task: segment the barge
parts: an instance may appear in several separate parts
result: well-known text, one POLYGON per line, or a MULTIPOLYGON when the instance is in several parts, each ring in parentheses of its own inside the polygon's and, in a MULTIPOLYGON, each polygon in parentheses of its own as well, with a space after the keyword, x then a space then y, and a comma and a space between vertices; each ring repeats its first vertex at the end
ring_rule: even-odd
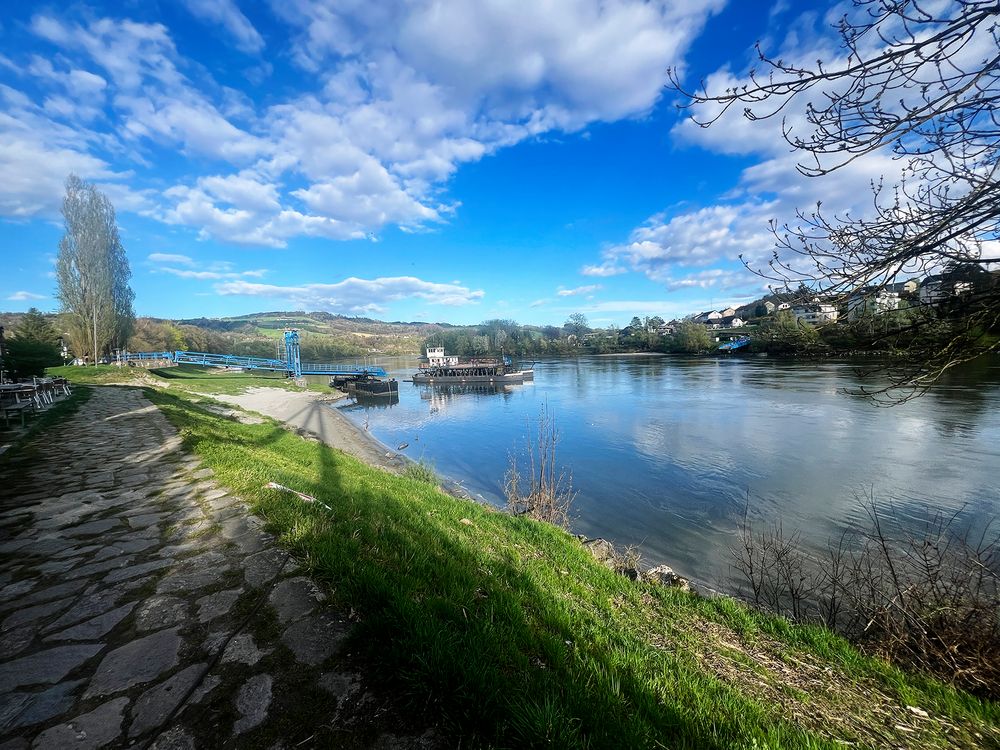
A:
POLYGON ((420 365, 418 370, 413 376, 413 383, 444 384, 464 384, 477 383, 501 385, 506 384, 519 384, 533 379, 534 372, 530 367, 522 369, 514 366, 511 359, 502 355, 498 358, 476 358, 461 362, 458 356, 446 355, 443 347, 426 349, 427 362, 420 365))
POLYGON ((398 397, 398 381, 393 378, 386 380, 382 380, 368 376, 334 376, 329 383, 330 387, 337 388, 354 395, 398 397))

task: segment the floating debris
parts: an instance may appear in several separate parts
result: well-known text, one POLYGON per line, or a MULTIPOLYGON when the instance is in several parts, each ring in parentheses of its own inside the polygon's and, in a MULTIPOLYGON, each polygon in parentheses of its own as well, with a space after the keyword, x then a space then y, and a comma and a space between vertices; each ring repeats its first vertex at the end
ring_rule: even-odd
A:
POLYGON ((402 451, 408 447, 409 443, 403 443, 397 447, 397 451, 402 451))

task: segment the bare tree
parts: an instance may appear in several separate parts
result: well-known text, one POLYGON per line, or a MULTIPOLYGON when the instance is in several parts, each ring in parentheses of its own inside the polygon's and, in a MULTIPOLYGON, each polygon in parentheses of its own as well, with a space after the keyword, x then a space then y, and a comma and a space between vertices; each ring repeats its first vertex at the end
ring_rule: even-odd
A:
POLYGON ((895 403, 923 390, 950 367, 1000 347, 1000 287, 995 276, 983 273, 992 259, 983 255, 984 244, 1000 239, 1000 26, 1000 4, 995 0, 962 0, 930 6, 919 0, 854 0, 854 9, 837 23, 843 54, 832 61, 803 65, 772 57, 757 46, 760 68, 750 71, 748 84, 718 92, 684 90, 675 70, 670 81, 688 99, 680 106, 712 112, 697 123, 708 128, 733 107, 743 106, 743 115, 751 121, 780 117, 786 142, 804 155, 798 169, 806 176, 821 177, 873 152, 887 152, 901 162, 902 178, 898 184, 871 183, 872 209, 868 216, 828 215, 819 204, 790 221, 772 221, 777 247, 768 265, 750 269, 785 288, 806 287, 834 302, 845 302, 852 293, 875 301, 888 285, 902 279, 946 272, 944 292, 930 300, 922 298, 905 324, 880 333, 883 338, 905 337, 912 355, 890 370, 889 385, 865 391, 869 396, 895 403))
POLYGON ((125 346, 134 324, 133 300, 134 294, 129 285, 131 274, 128 260, 120 239, 113 206, 105 195, 75 175, 69 175, 62 210, 66 232, 60 241, 56 269, 59 288, 58 296, 70 324, 70 339, 78 356, 92 353, 95 365, 105 349, 125 346))
POLYGON ((526 515, 537 520, 545 521, 566 528, 569 523, 570 510, 576 494, 572 489, 572 477, 557 467, 556 450, 560 437, 554 418, 546 404, 539 415, 533 442, 530 432, 526 439, 527 467, 527 477, 522 476, 516 455, 512 453, 504 484, 508 510, 515 515, 526 515))

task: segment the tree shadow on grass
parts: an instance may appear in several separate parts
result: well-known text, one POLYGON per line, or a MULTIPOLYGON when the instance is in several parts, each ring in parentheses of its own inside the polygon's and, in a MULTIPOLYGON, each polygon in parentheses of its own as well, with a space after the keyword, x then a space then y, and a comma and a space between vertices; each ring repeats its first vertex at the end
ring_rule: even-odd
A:
MULTIPOLYGON (((369 471, 367 480, 359 480, 343 462, 352 461, 321 445, 315 447, 320 477, 312 491, 334 510, 302 505, 289 510, 287 499, 266 508, 277 526, 296 532, 288 541, 307 556, 316 575, 329 583, 340 601, 363 612, 355 645, 376 668, 384 693, 402 696, 414 708, 445 717, 457 732, 509 746, 642 747, 662 743, 710 748, 730 747, 744 738, 740 716, 727 723, 719 718, 736 706, 746 709, 745 720, 774 726, 729 686, 686 669, 634 636, 602 628, 602 614, 559 600, 560 585, 545 587, 521 564, 515 564, 498 548, 511 541, 502 538, 512 524, 527 524, 442 495, 435 503, 421 484, 369 471), (674 671, 679 683, 670 702, 651 682, 654 671, 674 671), (706 701, 727 708, 692 720, 693 704, 706 701)), ((574 559, 544 561, 554 566, 579 567, 592 564, 583 551, 574 559)), ((801 731, 785 726, 784 739, 801 739, 801 731)), ((538 527, 539 537, 562 533, 538 527)), ((611 587, 628 585, 612 579, 611 587)))

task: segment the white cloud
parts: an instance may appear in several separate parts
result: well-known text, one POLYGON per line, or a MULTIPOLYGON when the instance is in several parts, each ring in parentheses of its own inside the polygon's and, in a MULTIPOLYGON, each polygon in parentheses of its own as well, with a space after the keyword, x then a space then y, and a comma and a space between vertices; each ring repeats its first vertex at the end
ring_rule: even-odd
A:
POLYGON ((561 297, 565 297, 591 294, 603 288, 601 284, 592 284, 570 289, 561 288, 557 290, 556 294, 561 297))
POLYGON ((7 300, 12 301, 17 301, 38 300, 49 299, 48 295, 42 295, 26 291, 17 291, 7 297, 7 300))
POLYGON ((268 273, 267 269, 257 269, 241 271, 234 271, 232 263, 225 261, 201 261, 197 263, 198 269, 192 268, 196 263, 191 257, 180 254, 154 253, 147 256, 147 261, 153 266, 152 271, 156 273, 166 273, 180 278, 200 280, 234 280, 250 278, 261 278, 268 273))
POLYGON ((157 253, 153 253, 147 256, 147 261, 154 263, 169 263, 189 266, 194 265, 194 260, 188 256, 180 254, 157 253))
POLYGON ((596 277, 608 277, 627 273, 628 269, 615 264, 613 260, 610 259, 602 263, 585 265, 579 270, 582 275, 596 277))
POLYGON ((258 53, 264 48, 265 43, 262 37, 232 0, 183 0, 184 4, 193 15, 203 21, 222 26, 234 41, 238 49, 244 52, 253 54, 258 53))
POLYGON ((284 286, 238 281, 227 282, 216 285, 217 294, 253 296, 292 301, 305 309, 358 314, 383 313, 388 303, 404 299, 420 299, 432 303, 451 306, 459 306, 475 303, 484 297, 484 292, 453 284, 428 282, 415 277, 387 277, 368 279, 351 277, 332 284, 315 283, 293 286, 284 286))
MULTIPOLYGON (((455 0, 373 3, 317 2, 274 0, 272 9, 290 28, 293 60, 310 72, 297 92, 271 91, 267 105, 255 104, 238 92, 212 81, 209 72, 182 58, 163 24, 103 18, 77 23, 40 13, 31 20, 30 31, 56 48, 35 57, 30 74, 56 88, 33 116, 50 120, 28 152, 32 162, 50 164, 63 180, 68 169, 107 181, 119 174, 138 184, 123 190, 128 208, 224 242, 281 247, 296 236, 348 239, 370 236, 391 225, 412 231, 447 220, 458 205, 442 197, 442 186, 461 165, 528 138, 554 130, 575 131, 595 122, 645 115, 660 98, 665 68, 680 63, 688 45, 723 1, 557 0, 541 4, 466 3, 455 0), (186 179, 164 189, 152 163, 159 148, 179 154, 186 179), (73 119, 102 125, 59 142, 50 136, 54 122, 73 119)), ((260 52, 265 42, 233 0, 183 0, 200 20, 219 25, 245 52, 260 52)), ((25 185, 32 176, 26 163, 19 163, 10 189, 0 185, 0 213, 29 217, 43 210, 38 200, 20 200, 46 191, 25 185)), ((35 131, 25 118, 22 131, 35 131)), ((593 275, 613 273, 610 266, 593 275)))

